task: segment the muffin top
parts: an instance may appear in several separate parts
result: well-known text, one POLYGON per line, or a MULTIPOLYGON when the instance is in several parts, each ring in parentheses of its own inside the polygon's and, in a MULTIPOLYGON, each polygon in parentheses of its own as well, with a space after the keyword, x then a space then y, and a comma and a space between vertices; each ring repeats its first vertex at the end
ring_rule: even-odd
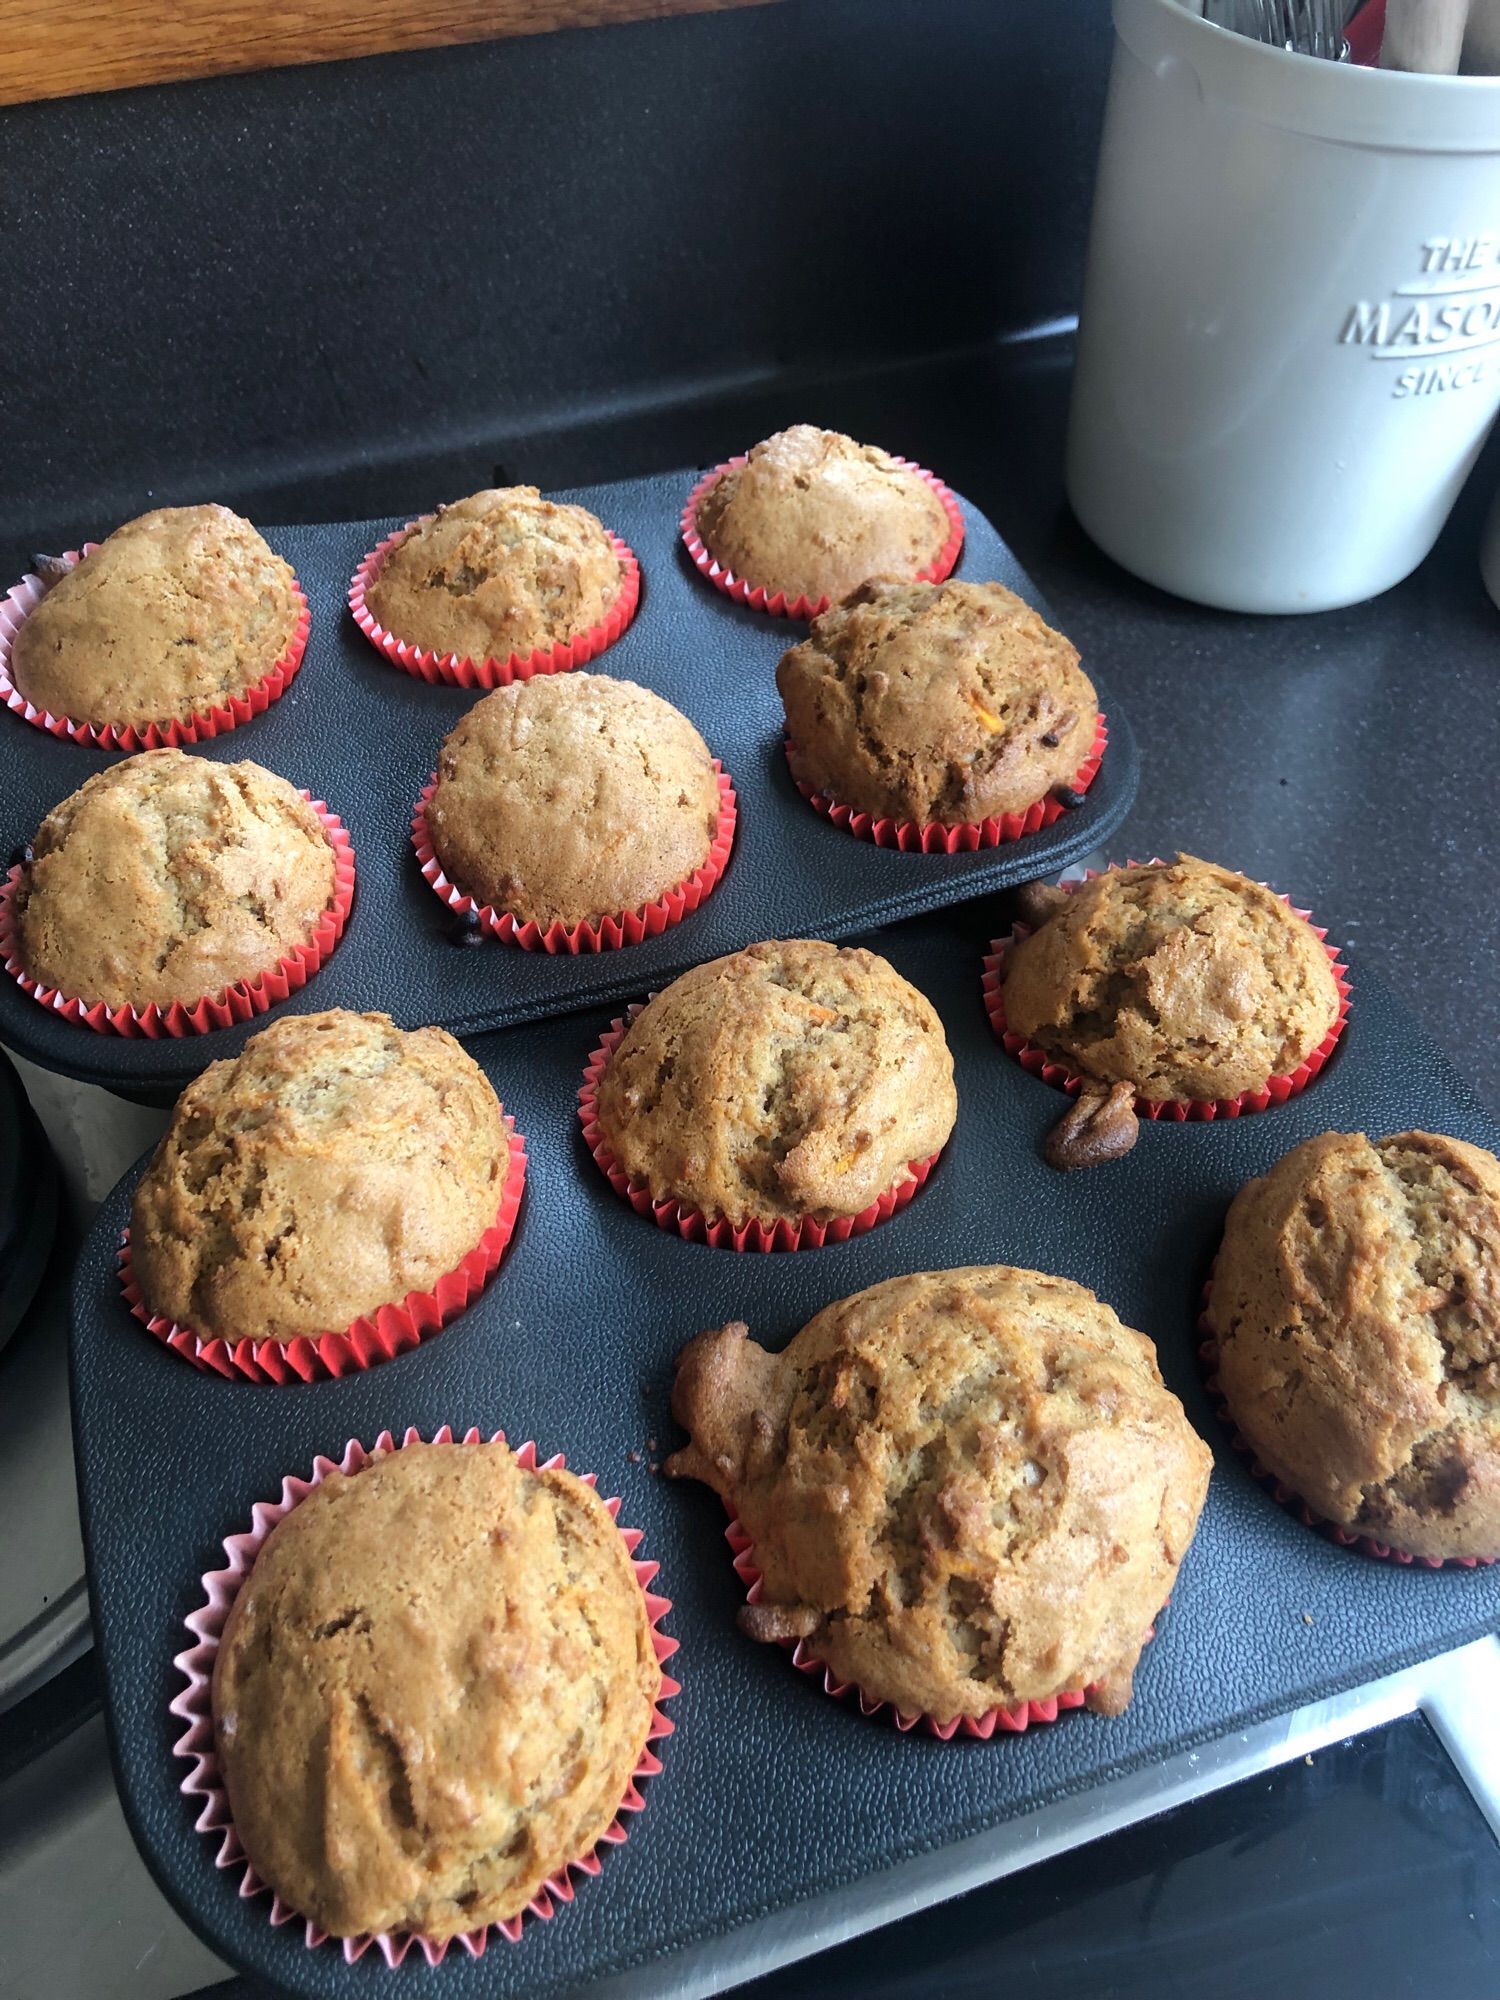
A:
POLYGON ((1500 1556, 1500 1164, 1492 1153, 1449 1137, 1412 1130, 1386 1139, 1330 1132, 1300 1144, 1235 1196, 1210 1289, 1207 1321, 1219 1344, 1219 1382, 1234 1420, 1266 1468, 1327 1519, 1419 1557, 1500 1556))
POLYGON ((613 1821, 646 1742, 660 1680, 646 1605, 622 1538, 597 1494, 567 1470, 525 1471, 503 1444, 410 1444, 347 1476, 334 1470, 273 1528, 229 1612, 211 1691, 216 1741, 236 1830, 254 1870, 295 1910, 337 1937, 411 1930, 437 1939, 502 1921, 522 1911, 548 1876, 588 1852, 613 1821))
POLYGON ((1320 1045, 1337 1021, 1341 996, 1324 947, 1312 927, 1269 890, 1229 870, 1184 855, 1173 861, 1112 870, 1078 887, 1054 915, 1006 953, 1002 971, 1003 1006, 1010 1026, 1093 1081, 1131 1083, 1147 1099, 1211 1099, 1261 1087, 1273 1076, 1290 1073, 1320 1045))
POLYGON ((970 822, 1026 809, 1059 784, 1070 783, 1093 746, 1098 700, 1072 645, 1001 584, 951 581, 939 585, 875 581, 815 619, 808 638, 785 654, 777 670, 796 777, 852 808, 905 821, 970 822))
POLYGON ((607 530, 583 507, 544 500, 534 486, 487 489, 444 507, 392 549, 366 592, 366 606, 397 639, 442 654, 503 660, 572 639, 601 622, 619 594, 622 570, 607 530))
POLYGON ((436 1026, 403 1032, 385 1015, 335 1011, 282 1018, 248 1040, 239 1055, 213 1064, 185 1089, 134 1197, 131 1229, 134 1266, 147 1306, 207 1336, 281 1340, 343 1329, 359 1316, 426 1289, 459 1264, 495 1220, 507 1167, 508 1145, 495 1094, 483 1072, 452 1036, 436 1026))
POLYGON ((948 517, 929 482, 879 448, 860 444, 842 434, 799 424, 756 444, 742 465, 729 468, 699 500, 695 513, 697 531, 712 556, 725 568, 754 585, 794 598, 838 600, 873 577, 912 578, 937 561, 951 533, 948 517))
POLYGON ((897 1277, 824 1308, 778 1356, 764 1352, 738 1323, 700 1336, 680 1355, 672 1409, 692 1438, 667 1469, 711 1484, 742 1521, 763 1576, 761 1599, 740 1621, 758 1638, 804 1637, 812 1653, 872 1697, 943 1721, 1086 1688, 1091 1707, 1114 1714, 1130 1700, 1133 1668, 1195 1530, 1212 1460, 1158 1373, 1153 1346, 1077 1283, 997 1265, 897 1277))
POLYGON ((20 955, 29 974, 71 996, 115 1006, 192 1004, 234 982, 259 977, 309 938, 335 893, 335 854, 311 805, 284 779, 252 762, 222 763, 167 748, 138 754, 97 773, 45 816, 16 900, 20 955))
POLYGON ((59 577, 21 626, 12 649, 11 677, 36 708, 99 726, 182 719, 224 703, 263 678, 287 650, 303 612, 290 566, 273 551, 250 523, 220 504, 156 509, 119 527, 77 566, 59 577))
POLYGON ((574 671, 512 683, 487 695, 462 718, 443 744, 427 820, 433 847, 451 880, 481 903, 524 921, 578 923, 637 908, 687 879, 708 857, 719 824, 720 796, 711 753, 687 717, 659 696, 630 682, 574 671))
POLYGON ((797 939, 764 943, 690 969, 647 1005, 616 1048, 601 1081, 597 1116, 609 1147, 626 1171, 648 1183, 655 1198, 676 1197, 709 1216, 724 1216, 737 1225, 753 1219, 856 1216, 903 1177, 908 1163, 925 1159, 945 1145, 957 1113, 952 1060, 938 1015, 926 998, 872 952, 797 939))

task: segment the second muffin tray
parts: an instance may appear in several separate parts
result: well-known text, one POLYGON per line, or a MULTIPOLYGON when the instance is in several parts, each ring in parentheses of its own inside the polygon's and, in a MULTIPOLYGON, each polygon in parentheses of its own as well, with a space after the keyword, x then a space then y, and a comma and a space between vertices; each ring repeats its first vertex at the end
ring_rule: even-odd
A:
POLYGON ((474 1047, 529 1143, 529 1184, 509 1257, 479 1303, 421 1349, 358 1376, 312 1386, 256 1387, 199 1374, 129 1317, 115 1283, 115 1254, 138 1167, 105 1202, 78 1266, 72 1352, 75 1432, 94 1615, 120 1790, 135 1834, 169 1897, 216 1950, 277 1991, 329 2000, 385 1989, 462 2000, 511 1995, 550 2000, 597 1982, 611 1994, 712 1990, 732 1982, 758 1926, 816 1929, 818 1900, 900 1862, 1493 1630, 1500 1619, 1500 1567, 1435 1571, 1373 1560, 1310 1531, 1256 1482, 1219 1427, 1197 1364, 1197 1300, 1232 1193, 1300 1140, 1330 1127, 1387 1133, 1417 1124, 1497 1147, 1500 1130, 1388 992, 1356 961, 1350 1027, 1321 1077, 1287 1105, 1225 1123, 1144 1125, 1134 1152, 1117 1164, 1065 1177, 1043 1165, 1039 1145, 1064 1099, 1005 1056, 990 1034, 979 993, 986 913, 924 918, 871 941, 939 1007, 956 1060, 960 1118, 929 1184, 891 1221, 844 1245, 780 1255, 734 1254, 664 1234, 614 1195, 583 1146, 574 1109, 577 1086, 609 1011, 523 1029, 474 1047), (300 1924, 271 1927, 267 1896, 243 1901, 178 1785, 175 1655, 203 1576, 257 1501, 351 1439, 446 1423, 534 1439, 620 1495, 672 1602, 674 1729, 627 1841, 549 1922, 528 1920, 518 1945, 492 1936, 481 1961, 454 1950, 434 1969, 414 1954, 392 1975, 373 1953, 351 1966, 332 1944, 308 1950, 300 1924), (1120 1719, 1075 1712, 1017 1735, 944 1743, 867 1718, 734 1627, 741 1594, 714 1496, 652 1472, 679 1439, 667 1407, 673 1357, 694 1331, 736 1317, 778 1347, 821 1306, 892 1274, 979 1262, 1013 1262, 1081 1280, 1156 1342, 1163 1374, 1216 1456, 1201 1527, 1120 1719))
MULTIPOLYGON (((410 838, 411 813, 445 736, 480 693, 416 680, 389 664, 358 631, 344 601, 356 564, 399 520, 269 529, 268 539, 295 567, 313 609, 306 661, 288 692, 261 716, 199 748, 208 758, 257 761, 327 802, 349 830, 358 864, 355 903, 344 940, 301 992, 271 1012, 383 1008, 405 1027, 435 1022, 469 1035, 657 989, 689 965, 774 935, 839 938, 1061 869, 1100 846, 1125 817, 1136 792, 1140 765, 1127 719, 1091 660, 1084 660, 1109 723, 1109 749, 1083 803, 1042 832, 992 849, 950 856, 897 853, 856 838, 818 815, 796 790, 786 765, 775 665, 807 628, 733 604, 697 575, 678 538, 678 517, 695 475, 692 470, 569 492, 629 543, 642 563, 642 602, 630 629, 587 670, 643 683, 685 711, 732 777, 740 802, 735 845, 722 880, 700 909, 655 939, 600 954, 555 957, 496 941, 455 948, 451 915, 419 873, 410 838)), ((167 1099, 210 1062, 234 1051, 263 1021, 177 1040, 122 1040, 54 1017, 7 976, 0 977, 0 1039, 43 1066, 127 1092, 167 1099)), ((47 810, 116 757, 56 739, 9 713, 0 713, 0 861, 29 840, 47 810)), ((1045 612, 1045 605, 991 525, 965 501, 966 541, 956 574, 1005 583, 1045 612)))

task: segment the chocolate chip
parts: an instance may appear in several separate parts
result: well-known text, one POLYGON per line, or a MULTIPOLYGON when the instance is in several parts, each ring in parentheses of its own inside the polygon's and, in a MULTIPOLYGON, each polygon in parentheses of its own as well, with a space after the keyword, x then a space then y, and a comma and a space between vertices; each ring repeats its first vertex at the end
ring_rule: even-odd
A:
POLYGON ((468 911, 454 918, 448 930, 448 938, 452 944, 462 947, 477 945, 483 942, 483 934, 478 910, 471 907, 468 911))
POLYGON ((1061 887, 1038 881, 1022 885, 1012 895, 1011 908, 1016 921, 1034 930, 1066 906, 1069 899, 1069 892, 1061 887))
POLYGON ((744 1604, 737 1614, 737 1622, 741 1631, 758 1642, 769 1643, 806 1638, 816 1630, 820 1622, 820 1614, 813 1607, 802 1605, 779 1605, 763 1603, 744 1604))
POLYGON ((61 557, 39 553, 32 556, 32 564, 34 572, 43 583, 49 588, 69 573, 74 566, 61 557))
POLYGON ((1106 1093, 1101 1087, 1086 1087, 1047 1136, 1042 1149, 1048 1165, 1066 1171, 1092 1166, 1122 1157, 1134 1147, 1139 1134, 1139 1123, 1134 1104, 1134 1086, 1124 1081, 1113 1084, 1106 1093))
POLYGON ((1075 809, 1084 803, 1085 794, 1068 785, 1061 784, 1053 788, 1051 795, 1054 801, 1066 809, 1071 810, 1075 809))
POLYGON ((1049 730, 1039 738, 1041 745, 1049 749, 1058 747, 1061 739, 1055 731, 1049 730))

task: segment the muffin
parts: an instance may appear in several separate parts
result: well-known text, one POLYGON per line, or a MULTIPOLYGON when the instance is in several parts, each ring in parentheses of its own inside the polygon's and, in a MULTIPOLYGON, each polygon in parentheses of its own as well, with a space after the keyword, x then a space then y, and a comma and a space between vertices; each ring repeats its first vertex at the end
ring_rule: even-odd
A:
POLYGON ((1193 1536, 1207 1487, 1211 1456, 1160 1379, 1152 1344, 1077 1283, 996 1265, 897 1277, 824 1308, 778 1356, 760 1349, 740 1323, 698 1336, 679 1357, 672 1410, 692 1438, 667 1469, 712 1485, 745 1528, 763 1578, 760 1601, 740 1614, 752 1637, 804 1640, 812 1654, 871 1698, 944 1722, 1083 1689, 1095 1710, 1116 1714, 1129 1702, 1137 1659, 1193 1536))
POLYGON ((1128 1083, 1146 1100, 1207 1100, 1231 1097, 1293 1071, 1319 1047, 1339 1021, 1340 993, 1326 952, 1316 932, 1271 891, 1231 871, 1185 855, 1175 860, 1109 871, 1055 898, 1055 912, 1006 952, 1000 972, 1006 1025, 1083 1076, 1086 1087, 1128 1083))
POLYGON ((904 1177, 908 1165, 939 1152, 951 1133, 957 1110, 952 1061, 939 1017, 927 999, 874 953, 813 941, 766 942, 693 968, 655 997, 636 1018, 611 1056, 599 1088, 597 1117, 604 1140, 620 1165, 661 1200, 675 1198, 705 1215, 741 1225, 753 1219, 830 1219, 859 1214, 904 1177))
POLYGON ((135 1274, 147 1308, 209 1337, 281 1341, 344 1329, 357 1318, 431 1288, 462 1261, 496 1219, 508 1161, 508 1141, 494 1091, 470 1055, 442 1028, 400 1031, 385 1014, 336 1011, 283 1018, 249 1039, 237 1056, 212 1064, 184 1092, 132 1200, 131 1243, 135 1274))
POLYGON ((639 908, 684 881, 707 861, 717 830, 721 799, 712 755, 690 721, 661 697, 630 682, 575 671, 565 676, 540 676, 494 690, 468 712, 444 741, 426 817, 431 844, 451 882, 477 902, 526 922, 576 924, 639 908))
POLYGON ((1437 1559, 1500 1555, 1500 1164, 1491 1152, 1446 1136, 1411 1130, 1386 1139, 1330 1132, 1299 1145, 1238 1194, 1228 1213, 1205 1320, 1218 1345, 1218 1379, 1229 1413, 1265 1468, 1328 1521, 1417 1557, 1437 1559))
POLYGON ((81 563, 59 575, 16 632, 10 670, 17 689, 38 709, 102 727, 184 720, 230 701, 263 679, 288 651, 304 611, 290 566, 274 553, 250 523, 221 505, 156 509, 118 528, 81 563))
POLYGON ((252 762, 222 763, 165 748, 136 755, 98 772, 45 816, 14 900, 19 956, 28 975, 67 994, 116 1007, 190 1005, 238 981, 258 979, 309 939, 335 896, 335 855, 316 812, 288 781, 252 762))
POLYGON ((518 1916, 550 1876, 589 1852, 615 1819, 647 1740, 660 1681, 645 1600, 622 1537, 592 1488, 564 1469, 526 1471, 502 1443, 409 1443, 348 1476, 335 1469, 272 1528, 229 1612, 211 1681, 214 1737, 235 1828, 252 1868, 290 1907, 336 1937, 409 1931, 439 1940, 518 1916))
POLYGON ((742 464, 730 466, 703 494, 695 507, 695 529, 711 556, 725 569, 772 594, 813 601, 838 600, 873 577, 913 579, 936 565, 952 532, 948 516, 929 480, 876 447, 859 444, 842 434, 800 424, 756 444, 742 464))
POLYGON ((807 787, 860 811, 905 822, 969 823, 1025 810, 1060 785, 1069 785, 1092 749, 1097 723, 1097 698, 1072 645, 1003 584, 950 581, 939 585, 880 581, 865 585, 814 621, 808 638, 785 654, 777 670, 794 775, 807 787))
POLYGON ((622 569, 607 529, 583 507, 544 500, 534 486, 487 489, 445 507, 417 526, 391 550, 364 592, 367 608, 395 638, 441 655, 504 660, 578 637, 603 621, 622 587, 622 569))

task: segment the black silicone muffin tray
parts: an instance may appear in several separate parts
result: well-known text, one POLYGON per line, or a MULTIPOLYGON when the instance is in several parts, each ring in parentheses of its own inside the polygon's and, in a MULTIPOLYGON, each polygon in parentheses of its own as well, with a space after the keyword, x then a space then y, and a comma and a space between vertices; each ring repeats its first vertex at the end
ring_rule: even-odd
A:
MULTIPOLYGON (((823 820, 797 792, 786 766, 775 664, 807 627, 736 606, 696 573, 678 539, 679 512, 696 475, 688 471, 571 492, 631 545, 642 563, 642 599, 632 627, 588 669, 643 683, 685 710, 729 772, 740 797, 736 844, 723 878, 699 910, 659 937, 614 952, 556 957, 490 939, 467 951, 452 946, 452 916, 420 875, 409 836, 412 808, 435 766, 441 740, 481 693, 425 683, 391 666, 357 629, 344 601, 355 565, 399 520, 269 529, 268 539, 294 566, 313 606, 306 660, 288 692, 261 716, 201 747, 206 757, 258 761, 327 801, 349 829, 357 861, 356 900, 345 937, 305 989, 272 1013, 342 1006, 385 1009, 403 1026, 437 1023, 470 1035, 656 989, 690 965, 774 935, 838 938, 1061 869, 1100 846, 1130 810, 1140 770, 1126 715, 1088 661, 1110 729, 1109 751, 1083 803, 1041 833, 972 855, 918 855, 880 849, 823 820)), ((107 1037, 50 1014, 8 977, 0 977, 0 1040, 44 1066, 130 1093, 169 1099, 209 1062, 236 1050, 266 1020, 176 1041, 107 1037)), ((114 757, 58 740, 9 713, 0 713, 0 858, 27 841, 49 808, 114 757)), ((1046 611, 1038 594, 983 515, 965 501, 966 541, 956 574, 1003 582, 1046 611)))
POLYGON ((677 1953, 695 1954, 688 1991, 732 1983, 754 1927, 774 1919, 782 1936, 816 1924, 818 1898, 1027 1811, 1475 1637, 1500 1622, 1500 1567, 1436 1571, 1373 1560, 1308 1530, 1259 1485, 1227 1442, 1200 1380, 1194 1317, 1231 1194, 1302 1138, 1331 1127, 1384 1133, 1420 1124, 1496 1147, 1500 1133, 1444 1060, 1356 958, 1350 1025, 1321 1078, 1285 1106, 1230 1122, 1146 1125, 1122 1162, 1066 1177, 1043 1166, 1038 1148, 1066 1100, 1002 1053, 981 1006, 981 956, 996 913, 978 909, 909 923, 872 941, 938 1005, 957 1061, 959 1125, 942 1161, 906 1211, 849 1244, 788 1254, 752 1255, 683 1243, 616 1198, 580 1140, 574 1094, 608 1011, 521 1030, 474 1045, 530 1145, 530 1181, 510 1255, 478 1304, 419 1350, 356 1377, 308 1387, 253 1387, 200 1374, 129 1318, 115 1283, 115 1253, 138 1168, 106 1200, 78 1267, 72 1349, 74 1419, 95 1627, 122 1798, 137 1839, 170 1898, 215 1950, 276 1990, 323 1999, 389 1990, 443 1996, 560 1996, 590 1984, 656 1996, 673 1986, 677 1953), (334 1944, 307 1950, 299 1923, 272 1929, 267 1896, 245 1902, 179 1788, 172 1659, 222 1541, 320 1452, 443 1421, 535 1440, 624 1497, 622 1519, 645 1530, 642 1554, 659 1559, 682 1694, 668 1705, 676 1726, 627 1842, 550 1922, 529 1921, 518 1945, 493 1938, 482 1961, 454 1952, 435 1970, 413 1955, 393 1974, 373 1954, 350 1966, 334 1944), (667 1405, 673 1355, 698 1328, 741 1316, 767 1345, 779 1346, 822 1305, 895 1273, 997 1260, 1080 1279, 1157 1342, 1163 1373, 1216 1453, 1211 1492, 1199 1532, 1138 1675, 1134 1704, 1115 1721, 1080 1712, 989 1742, 898 1734, 736 1631, 741 1595, 715 1496, 650 1470, 678 1438, 667 1405))

